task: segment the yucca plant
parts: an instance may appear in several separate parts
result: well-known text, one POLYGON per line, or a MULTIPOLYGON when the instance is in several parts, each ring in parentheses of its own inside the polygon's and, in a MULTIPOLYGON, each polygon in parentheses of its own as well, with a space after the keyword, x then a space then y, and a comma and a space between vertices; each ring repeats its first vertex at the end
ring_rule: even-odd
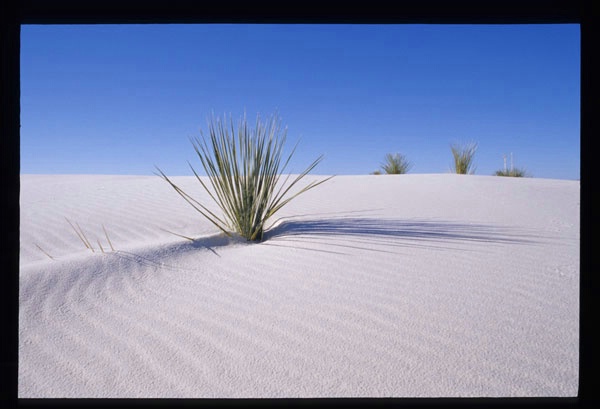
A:
POLYGON ((388 153, 385 157, 385 162, 381 165, 381 169, 387 174, 404 174, 408 172, 412 166, 412 163, 409 162, 404 155, 398 154, 390 154, 388 153))
POLYGON ((191 138, 191 142, 207 175, 212 189, 202 179, 188 161, 189 166, 199 182, 224 214, 220 217, 192 197, 175 184, 157 167, 160 176, 165 180, 194 208, 228 236, 235 232, 249 241, 262 241, 266 221, 275 213, 297 196, 325 182, 333 176, 317 181, 313 181, 292 195, 287 195, 293 187, 323 160, 322 154, 288 184, 289 174, 280 185, 280 176, 287 166, 295 151, 297 144, 283 163, 282 160, 283 148, 286 138, 286 130, 281 131, 279 118, 274 114, 268 122, 262 123, 258 115, 255 129, 250 129, 245 116, 238 123, 237 133, 231 116, 229 126, 225 125, 228 119, 224 116, 222 121, 213 116, 209 124, 209 138, 191 138))
POLYGON ((510 170, 499 170, 495 172, 496 177, 497 176, 514 177, 526 177, 528 176, 527 172, 523 169, 518 168, 514 168, 510 170))
POLYGON ((504 162, 504 166, 502 170, 495 171, 495 176, 518 177, 529 177, 528 173, 523 169, 519 168, 515 168, 513 165, 513 155, 511 151, 510 156, 510 170, 507 169, 506 159, 507 159, 506 155, 503 155, 504 162))
POLYGON ((475 170, 473 160, 477 147, 477 143, 470 143, 464 146, 455 144, 451 145, 451 149, 454 161, 452 172, 459 174, 473 174, 475 170))

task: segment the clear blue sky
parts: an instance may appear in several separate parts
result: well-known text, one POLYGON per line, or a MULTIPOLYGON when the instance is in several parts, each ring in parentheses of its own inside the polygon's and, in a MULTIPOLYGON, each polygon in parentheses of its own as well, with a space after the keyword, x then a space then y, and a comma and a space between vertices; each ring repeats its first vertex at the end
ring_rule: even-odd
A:
POLYGON ((322 153, 325 157, 314 174, 368 174, 378 168, 386 153, 403 153, 414 165, 410 173, 448 173, 452 161, 450 143, 475 141, 480 145, 475 157, 476 174, 488 175, 503 167, 503 155, 513 153, 514 165, 528 170, 534 177, 568 179, 580 178, 580 25, 252 25, 210 24, 200 25, 22 25, 21 50, 21 173, 152 174, 156 164, 169 175, 191 175, 186 160, 202 171, 188 138, 204 130, 211 112, 232 114, 236 121, 245 110, 252 124, 258 112, 265 117, 276 111, 288 129, 288 148, 301 139, 290 169, 297 172, 322 153))

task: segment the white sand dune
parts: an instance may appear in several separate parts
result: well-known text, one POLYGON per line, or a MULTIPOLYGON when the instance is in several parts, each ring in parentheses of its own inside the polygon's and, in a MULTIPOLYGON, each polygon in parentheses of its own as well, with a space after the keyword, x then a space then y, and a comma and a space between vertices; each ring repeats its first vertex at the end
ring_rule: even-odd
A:
MULTIPOLYGON (((293 200, 277 214, 264 242, 255 245, 225 237, 156 176, 21 175, 21 226, 18 397, 274 398, 281 397, 447 397, 576 396, 578 391, 579 313, 579 182, 573 181, 437 174, 433 175, 339 176, 293 200), (80 226, 96 251, 87 250, 65 219, 80 226), (195 238, 192 242, 164 230, 195 238), (116 250, 111 252, 103 226, 116 250)), ((206 204, 206 195, 193 177, 176 177, 175 181, 206 204)))

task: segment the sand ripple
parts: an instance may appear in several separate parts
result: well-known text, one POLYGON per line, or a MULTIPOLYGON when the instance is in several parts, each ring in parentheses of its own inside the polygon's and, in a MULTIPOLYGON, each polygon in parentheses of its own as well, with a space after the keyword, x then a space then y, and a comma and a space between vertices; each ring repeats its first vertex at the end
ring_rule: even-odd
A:
MULTIPOLYGON (((179 228, 197 238, 193 243, 159 231, 153 221, 139 231, 139 223, 164 199, 156 199, 123 213, 124 222, 113 224, 118 250, 105 254, 66 249, 54 260, 24 255, 20 274, 19 397, 164 397, 168 398, 285 397, 538 396, 574 396, 577 392, 578 356, 578 270, 577 213, 569 206, 570 220, 544 228, 542 222, 522 220, 445 219, 433 211, 427 216, 398 216, 395 211, 323 210, 327 215, 310 212, 315 200, 299 204, 309 210, 286 216, 274 225, 263 244, 249 244, 217 234, 201 234, 180 213, 165 219, 166 228, 179 228), (124 238, 147 235, 151 237, 137 244, 124 238)), ((21 238, 48 237, 58 225, 60 210, 54 207, 37 233, 26 224, 21 238)), ((64 242, 76 249, 76 240, 57 233, 56 250, 64 242)), ((105 186, 85 203, 106 199, 109 186, 105 186)), ((544 209, 549 216, 562 209, 544 209)))

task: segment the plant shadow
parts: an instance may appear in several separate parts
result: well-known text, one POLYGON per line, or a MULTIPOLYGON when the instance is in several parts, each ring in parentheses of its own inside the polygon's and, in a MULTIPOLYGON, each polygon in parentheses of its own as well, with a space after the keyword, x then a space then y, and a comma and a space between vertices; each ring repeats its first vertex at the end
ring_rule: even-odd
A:
POLYGON ((281 238, 300 237, 339 237, 359 239, 363 241, 404 239, 408 241, 465 242, 505 243, 535 243, 533 236, 515 232, 514 229, 507 227, 474 223, 459 223, 447 221, 383 219, 377 218, 345 217, 347 218, 335 218, 307 220, 288 220, 280 222, 265 233, 265 241, 281 238))
POLYGON ((222 247, 227 246, 234 242, 243 242, 235 237, 228 237, 221 233, 218 234, 196 238, 192 240, 181 241, 159 248, 149 249, 142 251, 132 252, 121 250, 114 251, 115 255, 124 260, 132 261, 147 267, 159 267, 164 269, 179 270, 186 270, 183 268, 167 264, 163 261, 172 258, 175 253, 180 255, 201 250, 205 250, 210 252, 216 256, 221 257, 217 250, 222 247))
MULTIPOLYGON (((176 253, 180 254, 202 250, 208 251, 217 257, 221 257, 218 250, 233 244, 242 245, 257 245, 280 246, 282 242, 311 243, 318 245, 309 248, 296 244, 293 248, 333 254, 347 254, 348 250, 363 250, 384 253, 395 253, 390 247, 413 248, 424 248, 442 250, 458 250, 453 244, 463 244, 459 250, 466 251, 464 244, 486 243, 497 244, 537 244, 541 237, 528 234, 521 228, 475 223, 461 223, 439 220, 413 219, 407 220, 372 217, 321 217, 308 219, 280 218, 272 227, 265 231, 262 242, 249 242, 236 235, 229 237, 221 233, 172 244, 160 251, 155 251, 150 254, 135 254, 119 251, 120 257, 135 258, 138 263, 166 267, 162 259, 176 253), (346 250, 341 252, 332 250, 340 247, 346 250), (372 246, 375 241, 378 245, 372 246)), ((289 247, 288 243, 282 247, 289 247)))

